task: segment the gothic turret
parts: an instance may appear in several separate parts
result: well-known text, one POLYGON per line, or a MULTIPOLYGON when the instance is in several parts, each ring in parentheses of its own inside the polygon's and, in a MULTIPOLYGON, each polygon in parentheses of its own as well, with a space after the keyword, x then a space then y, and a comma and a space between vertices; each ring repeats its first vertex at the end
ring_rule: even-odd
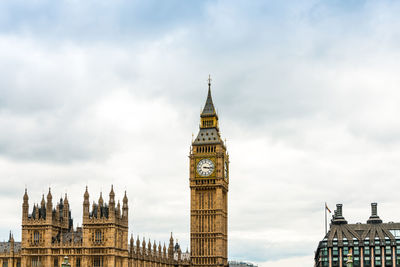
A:
POLYGON ((98 201, 97 210, 98 218, 100 218, 104 215, 103 212, 103 208, 104 202, 102 196, 102 192, 100 192, 100 196, 98 201))
POLYGON ((45 220, 46 216, 46 205, 45 201, 44 194, 42 194, 41 207, 40 205, 39 216, 40 218, 44 218, 45 220))
POLYGON ((133 234, 131 234, 130 243, 130 251, 133 252, 134 245, 134 241, 133 234))
POLYGON ((129 219, 128 218, 128 200, 126 192, 126 190, 124 196, 123 201, 122 214, 122 218, 125 220, 129 219))
POLYGON ((64 205, 63 214, 64 219, 67 220, 69 219, 69 202, 67 196, 67 194, 65 194, 65 196, 63 204, 64 205))
POLYGON ((28 218, 29 208, 29 198, 27 193, 27 189, 25 189, 25 192, 23 198, 23 206, 22 204, 23 210, 23 216, 22 214, 23 221, 27 219, 28 218))
POLYGON ((114 218, 115 216, 115 194, 113 188, 113 184, 111 187, 111 190, 109 194, 109 214, 110 218, 114 218))
POLYGON ((84 194, 83 211, 83 217, 84 219, 89 217, 89 210, 90 206, 89 197, 88 188, 86 185, 86 189, 84 194))
POLYGON ((173 258, 174 252, 174 241, 173 236, 171 231, 171 233, 170 239, 168 250, 168 256, 170 259, 173 258))
POLYGON ((104 201, 102 197, 102 192, 100 192, 100 196, 98 202, 99 206, 102 207, 103 207, 104 203, 104 201))
POLYGON ((150 238, 149 237, 147 252, 150 257, 152 254, 152 247, 150 238))
POLYGON ((143 237, 142 246, 143 251, 143 255, 145 255, 146 251, 145 253, 146 247, 145 237, 143 237))
POLYGON ((139 254, 140 254, 140 243, 139 236, 137 236, 136 245, 136 253, 139 254))
POLYGON ((164 242, 163 247, 163 258, 166 258, 167 257, 166 250, 166 246, 164 242))
MULTIPOLYGON (((13 253, 14 253, 15 243, 13 235, 11 231, 10 232, 9 238, 10 248, 10 252, 13 253)), ((3 265, 4 267, 4 264, 3 265)))
POLYGON ((53 206, 52 205, 52 197, 51 190, 50 187, 47 195, 46 212, 47 215, 46 218, 47 223, 51 223, 52 221, 53 216, 52 215, 53 206))
POLYGON ((118 201, 116 213, 117 213, 117 218, 121 218, 121 208, 119 200, 118 201))
POLYGON ((42 194, 41 207, 41 208, 45 208, 45 201, 44 194, 42 194))

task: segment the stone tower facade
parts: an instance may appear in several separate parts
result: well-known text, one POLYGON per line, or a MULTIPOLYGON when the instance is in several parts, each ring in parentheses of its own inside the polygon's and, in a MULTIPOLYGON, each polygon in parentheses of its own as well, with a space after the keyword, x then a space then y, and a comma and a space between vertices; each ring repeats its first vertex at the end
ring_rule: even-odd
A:
POLYGON ((228 198, 229 176, 229 156, 225 144, 222 140, 219 132, 218 117, 211 96, 211 81, 209 78, 208 87, 208 94, 206 103, 200 117, 200 128, 197 137, 193 140, 190 155, 190 179, 191 201, 191 229, 190 233, 191 261, 193 266, 227 266, 227 246, 228 238, 227 234, 228 226, 228 198))
POLYGON ((121 204, 115 201, 115 194, 112 186, 107 204, 104 200, 101 192, 97 203, 90 205, 88 188, 86 188, 83 198, 83 217, 82 226, 74 228, 67 195, 53 206, 53 199, 50 188, 45 201, 44 194, 40 204, 34 204, 30 213, 29 204, 29 199, 26 189, 23 197, 22 212, 22 242, 15 242, 11 232, 8 242, 0 242, 0 266, 5 267, 60 267, 66 256, 72 267, 190 267, 190 261, 189 252, 183 253, 178 243, 174 244, 172 232, 168 247, 154 241, 140 242, 138 237, 135 244, 132 234, 128 244, 128 199, 125 191, 121 204))
POLYGON ((89 195, 87 188, 84 194, 83 211, 83 236, 82 240, 83 246, 92 248, 92 257, 83 258, 83 266, 116 266, 120 267, 128 265, 128 200, 125 192, 123 199, 122 211, 121 208, 120 201, 116 206, 115 199, 115 194, 112 186, 111 188, 108 205, 104 201, 101 193, 97 204, 93 202, 91 213, 89 207, 89 195))

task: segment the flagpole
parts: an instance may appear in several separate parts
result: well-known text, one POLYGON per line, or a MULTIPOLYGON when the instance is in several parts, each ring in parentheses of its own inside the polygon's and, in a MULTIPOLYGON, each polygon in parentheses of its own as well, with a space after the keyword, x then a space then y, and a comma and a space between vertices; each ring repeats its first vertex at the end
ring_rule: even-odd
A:
POLYGON ((324 206, 325 216, 325 237, 327 233, 327 207, 326 209, 327 205, 325 201, 325 208, 324 206))

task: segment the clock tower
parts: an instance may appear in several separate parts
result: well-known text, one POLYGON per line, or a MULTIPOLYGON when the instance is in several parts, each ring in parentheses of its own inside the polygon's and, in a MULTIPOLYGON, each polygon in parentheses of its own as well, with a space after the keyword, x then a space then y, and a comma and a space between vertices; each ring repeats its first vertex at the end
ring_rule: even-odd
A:
POLYGON ((225 144, 222 140, 219 132, 218 117, 214 107, 211 95, 211 80, 209 77, 208 82, 208 96, 203 110, 200 116, 200 128, 197 137, 193 140, 190 155, 190 178, 191 200, 191 260, 193 266, 228 266, 227 249, 227 232, 228 204, 229 168, 229 158, 225 144))

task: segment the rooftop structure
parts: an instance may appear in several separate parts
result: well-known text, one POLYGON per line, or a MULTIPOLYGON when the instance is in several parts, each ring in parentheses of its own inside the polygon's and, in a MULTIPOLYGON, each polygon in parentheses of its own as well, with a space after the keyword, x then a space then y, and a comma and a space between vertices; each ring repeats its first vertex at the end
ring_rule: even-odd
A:
POLYGON ((349 224, 345 219, 343 215, 342 204, 337 204, 336 209, 332 218, 329 231, 319 244, 315 254, 315 266, 338 267, 346 266, 348 253, 353 255, 353 267, 359 267, 400 266, 400 223, 396 223, 392 222, 384 223, 378 215, 377 208, 377 203, 371 203, 371 214, 366 223, 361 223, 349 224))

